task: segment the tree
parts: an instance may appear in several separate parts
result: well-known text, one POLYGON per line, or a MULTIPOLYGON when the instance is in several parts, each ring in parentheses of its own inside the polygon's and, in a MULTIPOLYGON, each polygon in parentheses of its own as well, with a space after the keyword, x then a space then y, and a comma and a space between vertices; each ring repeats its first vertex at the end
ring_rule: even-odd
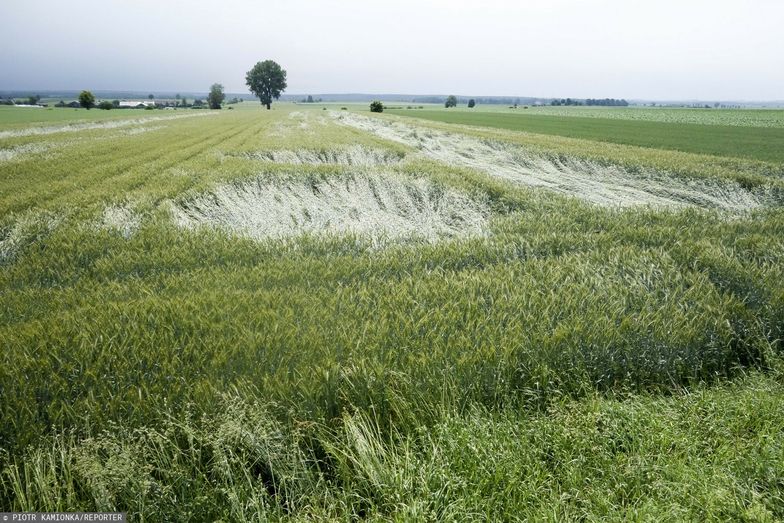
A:
POLYGON ((475 107, 476 103, 474 99, 469 99, 468 104, 468 108, 472 108, 475 107))
POLYGON ((114 108, 119 108, 120 106, 120 100, 116 99, 111 102, 114 108))
POLYGON ((108 110, 114 109, 114 105, 110 101, 104 100, 99 103, 98 106, 99 109, 108 110))
POLYGON ((154 95, 153 94, 149 94, 148 97, 149 100, 153 100, 154 99, 154 95))
POLYGON ((373 112, 379 113, 383 112, 383 103, 380 101, 372 101, 370 104, 370 111, 373 112))
POLYGON ((78 98, 79 104, 84 108, 88 110, 95 105, 95 98, 93 94, 89 91, 83 90, 80 94, 78 98))
POLYGON ((446 108, 455 107, 457 106, 457 98, 453 95, 449 95, 451 96, 448 96, 445 102, 445 106, 446 108))
POLYGON ((221 109, 221 104, 225 98, 225 95, 223 91, 223 87, 220 83, 216 83, 211 86, 209 94, 207 99, 210 109, 221 109))
POLYGON ((314 101, 312 95, 308 95, 306 101, 306 103, 314 103, 314 101))
POLYGON ((33 95, 28 97, 27 105, 37 105, 41 98, 41 96, 39 95, 33 95))
POLYGON ((266 60, 256 64, 246 75, 246 82, 250 91, 260 99, 261 104, 265 105, 269 111, 273 99, 278 99, 287 86, 286 79, 286 71, 281 68, 279 64, 271 60, 266 60))
POLYGON ((186 97, 183 97, 180 102, 183 107, 187 107, 188 104, 187 99, 186 97))

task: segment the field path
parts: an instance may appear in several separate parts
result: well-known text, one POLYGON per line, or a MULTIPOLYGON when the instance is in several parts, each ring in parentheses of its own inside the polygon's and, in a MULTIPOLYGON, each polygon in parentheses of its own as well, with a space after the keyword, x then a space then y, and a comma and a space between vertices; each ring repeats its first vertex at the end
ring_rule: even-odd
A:
POLYGON ((548 189, 563 194, 577 197, 592 203, 609 206, 623 206, 646 205, 661 207, 695 206, 733 211, 743 211, 764 206, 770 201, 765 191, 754 192, 744 189, 735 183, 721 180, 687 178, 643 167, 632 171, 618 165, 609 165, 574 157, 557 157, 534 153, 520 146, 504 142, 479 139, 459 133, 454 133, 349 113, 337 113, 333 116, 344 124, 373 134, 382 138, 413 147, 426 157, 454 166, 471 168, 511 182, 548 189))

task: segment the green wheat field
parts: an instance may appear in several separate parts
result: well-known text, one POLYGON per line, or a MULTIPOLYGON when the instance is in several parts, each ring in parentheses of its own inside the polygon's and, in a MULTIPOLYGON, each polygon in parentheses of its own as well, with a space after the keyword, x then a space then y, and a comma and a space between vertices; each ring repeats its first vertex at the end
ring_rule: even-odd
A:
POLYGON ((112 111, 0 107, 0 508, 19 511, 124 511, 135 521, 381 520, 781 521, 784 509, 784 111, 604 108, 397 109, 374 115, 363 105, 274 103, 272 112, 247 101, 230 110, 112 111))

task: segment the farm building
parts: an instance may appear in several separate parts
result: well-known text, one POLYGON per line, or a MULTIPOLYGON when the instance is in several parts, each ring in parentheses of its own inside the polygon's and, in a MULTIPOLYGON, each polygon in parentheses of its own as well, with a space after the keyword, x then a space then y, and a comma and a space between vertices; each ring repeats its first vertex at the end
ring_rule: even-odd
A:
POLYGON ((154 102, 138 101, 131 100, 133 101, 121 101, 119 105, 120 108, 144 108, 148 106, 155 106, 154 102))

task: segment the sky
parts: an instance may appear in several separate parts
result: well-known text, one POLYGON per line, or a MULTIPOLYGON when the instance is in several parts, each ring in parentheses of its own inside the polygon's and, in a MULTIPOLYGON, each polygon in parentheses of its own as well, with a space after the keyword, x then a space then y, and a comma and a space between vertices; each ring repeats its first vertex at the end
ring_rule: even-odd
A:
POLYGON ((245 73, 258 61, 273 59, 288 71, 288 94, 357 93, 441 94, 668 100, 784 100, 784 0, 543 0, 525 1, 401 0, 384 2, 369 0, 68 0, 1 0, 0 13, 0 90, 124 90, 158 92, 206 92, 212 83, 222 83, 228 93, 246 92, 245 73))

